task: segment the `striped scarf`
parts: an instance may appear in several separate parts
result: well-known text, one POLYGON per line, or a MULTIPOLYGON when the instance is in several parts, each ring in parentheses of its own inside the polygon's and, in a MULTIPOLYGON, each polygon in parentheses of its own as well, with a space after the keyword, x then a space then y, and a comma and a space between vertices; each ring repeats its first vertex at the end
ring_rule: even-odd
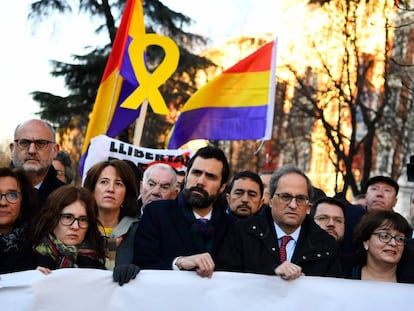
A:
POLYGON ((76 246, 75 245, 71 246, 66 245, 58 239, 52 234, 47 234, 49 235, 43 237, 38 245, 34 247, 34 251, 40 254, 49 256, 56 261, 56 265, 57 269, 62 268, 70 268, 77 267, 76 263, 78 255, 83 256, 89 257, 93 259, 97 258, 96 253, 97 252, 89 248, 86 243, 82 243, 76 246))

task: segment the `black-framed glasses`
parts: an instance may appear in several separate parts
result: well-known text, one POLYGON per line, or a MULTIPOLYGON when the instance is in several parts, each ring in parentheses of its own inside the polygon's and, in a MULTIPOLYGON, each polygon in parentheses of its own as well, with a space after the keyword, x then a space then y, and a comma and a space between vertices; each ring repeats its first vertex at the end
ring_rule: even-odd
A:
POLYGON ((335 223, 335 224, 340 225, 344 224, 344 218, 337 216, 331 217, 327 215, 323 214, 314 217, 315 221, 317 221, 326 224, 331 220, 335 223))
POLYGON ((0 193, 0 202, 4 196, 9 203, 16 203, 19 199, 21 195, 21 193, 17 191, 11 191, 4 193, 0 193))
POLYGON ((78 223, 79 228, 86 229, 88 228, 89 224, 89 222, 87 216, 84 216, 76 217, 72 214, 68 213, 62 213, 60 216, 60 220, 61 224, 67 226, 71 226, 76 220, 78 223))
POLYGON ((45 149, 49 144, 54 144, 54 142, 43 139, 32 140, 26 139, 17 139, 14 141, 20 149, 28 149, 33 142, 35 145, 36 149, 41 150, 45 149))
POLYGON ((407 239, 405 236, 394 236, 388 233, 384 232, 374 232, 371 234, 376 235, 377 235, 380 241, 384 243, 388 243, 393 239, 394 239, 397 245, 404 245, 407 239))
POLYGON ((299 206, 303 206, 308 205, 309 201, 309 197, 305 195, 299 195, 293 196, 292 194, 286 193, 274 193, 274 195, 277 195, 280 201, 285 204, 290 204, 294 198, 295 200, 297 205, 299 206))

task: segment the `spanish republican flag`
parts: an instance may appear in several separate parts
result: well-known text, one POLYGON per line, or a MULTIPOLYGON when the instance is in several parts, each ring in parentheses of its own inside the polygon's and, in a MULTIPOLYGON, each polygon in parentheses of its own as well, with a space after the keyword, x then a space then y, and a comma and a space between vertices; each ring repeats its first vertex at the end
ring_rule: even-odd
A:
POLYGON ((266 44, 255 52, 228 69, 201 88, 191 96, 184 106, 173 129, 168 144, 168 148, 173 149, 178 148, 193 139, 226 140, 270 139, 272 132, 276 81, 275 77, 276 59, 276 49, 277 45, 276 40, 266 44))
POLYGON ((130 55, 128 51, 128 47, 133 40, 145 34, 145 30, 142 0, 128 0, 115 39, 101 82, 90 118, 82 151, 81 168, 91 139, 96 136, 104 134, 110 137, 115 137, 136 120, 140 112, 140 105, 137 110, 119 107, 138 87, 139 83, 132 66, 132 62, 135 58, 139 58, 139 61, 144 61, 144 55, 130 55))

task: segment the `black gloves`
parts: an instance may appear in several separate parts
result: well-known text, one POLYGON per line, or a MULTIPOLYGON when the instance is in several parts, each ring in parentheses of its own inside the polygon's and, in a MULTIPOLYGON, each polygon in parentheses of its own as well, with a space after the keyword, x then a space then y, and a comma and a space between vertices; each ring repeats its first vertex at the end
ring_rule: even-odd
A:
POLYGON ((113 274, 113 280, 114 282, 118 282, 121 287, 124 283, 128 283, 131 279, 135 279, 136 275, 139 273, 140 269, 139 267, 133 264, 125 264, 121 265, 118 265, 114 267, 113 274))

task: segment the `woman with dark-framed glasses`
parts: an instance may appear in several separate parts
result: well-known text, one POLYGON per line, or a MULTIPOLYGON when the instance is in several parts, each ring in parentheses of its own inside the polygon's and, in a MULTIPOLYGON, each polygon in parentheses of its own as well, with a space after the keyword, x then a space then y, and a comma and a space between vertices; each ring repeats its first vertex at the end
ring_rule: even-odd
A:
POLYGON ((66 185, 57 189, 51 193, 45 203, 44 208, 36 221, 33 234, 33 248, 36 255, 36 262, 39 270, 48 275, 51 270, 62 268, 95 268, 104 269, 105 255, 102 240, 98 228, 98 221, 96 213, 96 203, 92 194, 87 189, 70 185, 66 185))
POLYGON ((354 235, 354 240, 356 247, 356 251, 351 265, 345 267, 344 272, 348 278, 373 281, 396 282, 412 282, 400 273, 401 269, 400 264, 410 232, 410 227, 407 220, 399 213, 392 211, 373 211, 365 214, 355 228, 354 235))
POLYGON ((31 183, 24 170, 20 169, 13 169, 6 167, 0 168, 0 273, 7 273, 33 269, 35 266, 34 256, 28 236, 28 227, 33 215, 33 211, 36 210, 36 194, 34 189, 31 185, 31 183))

